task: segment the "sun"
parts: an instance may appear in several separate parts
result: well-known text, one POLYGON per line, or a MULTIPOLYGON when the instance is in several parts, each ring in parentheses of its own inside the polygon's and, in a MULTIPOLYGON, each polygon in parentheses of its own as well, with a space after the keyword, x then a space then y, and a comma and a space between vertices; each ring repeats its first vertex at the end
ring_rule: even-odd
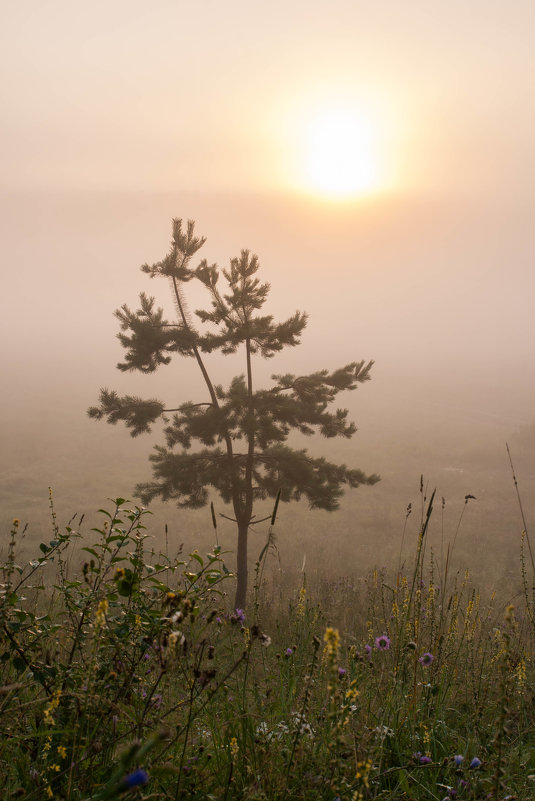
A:
POLYGON ((371 122, 350 108, 332 108, 318 112, 306 123, 304 132, 303 163, 304 181, 311 192, 334 198, 345 198, 365 195, 373 193, 379 189, 381 184, 381 177, 379 172, 376 143, 376 133, 371 122))

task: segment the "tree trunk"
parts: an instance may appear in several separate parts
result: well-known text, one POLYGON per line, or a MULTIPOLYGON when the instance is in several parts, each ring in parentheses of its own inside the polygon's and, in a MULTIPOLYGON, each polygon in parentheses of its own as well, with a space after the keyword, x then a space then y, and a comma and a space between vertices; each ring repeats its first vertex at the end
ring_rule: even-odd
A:
POLYGON ((246 605, 248 574, 248 565, 247 552, 248 538, 249 520, 245 521, 243 520, 238 522, 237 568, 237 584, 234 609, 245 609, 246 605))

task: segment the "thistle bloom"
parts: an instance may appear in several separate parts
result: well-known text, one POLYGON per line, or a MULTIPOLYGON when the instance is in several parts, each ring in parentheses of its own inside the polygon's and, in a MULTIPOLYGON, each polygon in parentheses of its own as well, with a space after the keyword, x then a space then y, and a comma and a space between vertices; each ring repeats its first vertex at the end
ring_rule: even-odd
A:
POLYGON ((375 647, 379 650, 388 650, 390 647, 390 638, 386 635, 381 635, 375 639, 375 647))
POLYGON ((235 612, 235 616, 236 620, 242 623, 245 621, 245 614, 244 610, 240 608, 236 608, 235 612))
POLYGON ((463 755, 458 754, 453 757, 453 760, 456 766, 459 767, 462 763, 464 759, 463 755))
POLYGON ((481 764, 481 760, 477 757, 474 757, 471 762, 469 767, 475 769, 480 767, 482 763, 481 764))
POLYGON ((420 657, 418 661, 424 666, 428 666, 433 662, 434 658, 434 657, 430 652, 426 652, 420 657))

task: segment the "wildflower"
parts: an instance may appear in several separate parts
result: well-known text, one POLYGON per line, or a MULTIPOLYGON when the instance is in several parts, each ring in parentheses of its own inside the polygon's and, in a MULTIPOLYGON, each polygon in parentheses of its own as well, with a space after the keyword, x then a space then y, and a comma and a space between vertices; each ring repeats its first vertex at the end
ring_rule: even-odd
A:
POLYGON ((369 657, 367 658, 371 658, 372 651, 372 647, 368 644, 366 644, 365 647, 366 655, 369 657))
POLYGON ((13 521, 13 527, 18 528, 20 525, 20 519, 16 518, 14 518, 13 521))
POLYGON ((259 638, 262 646, 265 647, 269 647, 271 643, 271 637, 270 637, 266 634, 262 633, 259 638))
POLYGON ((475 769, 479 768, 482 764, 480 759, 478 757, 474 757, 471 762, 470 764, 470 768, 475 769))
POLYGON ((229 745, 231 754, 233 759, 237 757, 239 750, 238 742, 236 737, 232 737, 229 745))
POLYGON ((464 756, 459 754, 453 757, 454 764, 458 767, 460 767, 464 759, 464 756))
POLYGON ((57 751, 59 755, 62 759, 65 759, 67 755, 67 752, 65 746, 60 745, 57 747, 57 751))
POLYGON ((288 647, 285 652, 285 656, 288 657, 290 657, 293 653, 293 652, 292 648, 288 647))
POLYGON ((108 602, 105 598, 99 602, 96 614, 96 623, 99 627, 105 625, 105 616, 108 609, 108 602))
POLYGON ((305 613, 306 599, 306 588, 303 582, 300 590, 298 603, 296 613, 298 619, 303 618, 305 613))
POLYGON ((380 725, 374 728, 374 732, 382 739, 386 737, 393 737, 395 732, 391 728, 384 725, 380 725))
POLYGON ((117 580, 125 577, 126 573, 125 569, 123 568, 118 568, 116 569, 115 578, 117 580))
POLYGON ((176 593, 169 591, 166 595, 167 599, 170 601, 174 600, 176 597, 176 593))
POLYGON ((413 753, 413 759, 421 764, 429 764, 433 761, 432 760, 429 756, 425 755, 422 755, 422 753, 418 751, 418 752, 413 753))
POLYGON ((386 635, 381 635, 375 639, 375 647, 379 650, 388 650, 390 647, 390 638, 386 635))
POLYGON ((54 710, 59 706, 61 694, 61 690, 57 690, 54 694, 51 700, 46 708, 45 707, 43 718, 44 716, 44 722, 48 725, 55 725, 53 714, 54 710))
POLYGON ((338 670, 338 674, 340 678, 342 678, 344 677, 346 673, 346 669, 339 667, 338 670))
POLYGON ((184 645, 185 641, 185 635, 180 631, 174 631, 169 634, 169 644, 171 647, 184 645))
POLYGON ((418 661, 424 666, 428 666, 433 662, 434 658, 434 657, 430 652, 426 652, 421 656, 420 657, 418 661))
POLYGON ((306 735, 310 737, 314 737, 315 732, 311 725, 306 720, 305 716, 300 713, 296 713, 293 717, 293 722, 296 727, 301 735, 306 735))
POLYGON ((353 680, 350 687, 347 691, 345 697, 347 701, 354 701, 359 696, 359 692, 356 687, 356 680, 353 680))
POLYGON ((325 649, 328 655, 332 657, 336 656, 338 651, 340 638, 338 630, 331 627, 327 627, 324 635, 325 649))
POLYGON ((235 616, 237 620, 242 624, 245 620, 245 612, 242 608, 237 608, 235 611, 235 616))
POLYGON ((133 772, 124 778, 121 784, 123 789, 128 789, 147 784, 149 780, 148 774, 142 769, 138 769, 133 772))

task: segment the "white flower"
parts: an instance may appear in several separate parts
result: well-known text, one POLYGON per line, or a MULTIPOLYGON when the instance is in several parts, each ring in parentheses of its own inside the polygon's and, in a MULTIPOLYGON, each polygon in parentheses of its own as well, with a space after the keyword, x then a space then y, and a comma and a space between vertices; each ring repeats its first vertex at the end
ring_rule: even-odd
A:
POLYGON ((185 643, 185 637, 181 631, 174 631, 169 634, 169 646, 173 647, 178 645, 181 646, 185 643))
POLYGON ((388 736, 394 736, 394 731, 390 728, 384 725, 378 725, 374 730, 378 736, 382 739, 388 736))

